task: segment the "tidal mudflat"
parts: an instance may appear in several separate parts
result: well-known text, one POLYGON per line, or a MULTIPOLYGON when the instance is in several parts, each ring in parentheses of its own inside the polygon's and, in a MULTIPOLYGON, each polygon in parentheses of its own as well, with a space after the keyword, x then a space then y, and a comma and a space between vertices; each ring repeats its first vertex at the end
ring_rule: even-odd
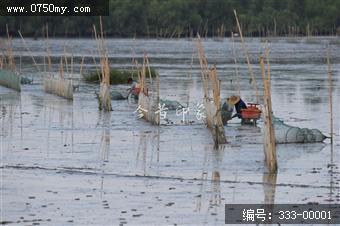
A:
MULTIPOLYGON (((34 79, 33 85, 23 85, 21 94, 0 86, 1 128, 1 218, 3 222, 26 225, 78 225, 82 224, 113 225, 125 224, 140 225, 220 225, 224 223, 224 203, 306 203, 310 202, 339 204, 340 200, 340 119, 340 45, 331 45, 331 58, 333 70, 334 132, 335 131, 333 151, 327 139, 324 143, 310 144, 293 144, 277 145, 278 163, 278 174, 268 175, 264 162, 262 128, 261 121, 257 126, 241 125, 236 118, 224 128, 228 143, 215 148, 209 131, 202 122, 196 119, 194 113, 190 114, 193 124, 183 125, 174 110, 167 113, 173 124, 162 123, 158 128, 139 119, 135 112, 137 105, 132 101, 112 101, 113 112, 105 113, 99 111, 94 92, 99 89, 99 85, 84 83, 78 73, 81 59, 85 55, 84 72, 96 70, 92 58, 96 51, 96 44, 94 40, 60 39, 50 40, 52 56, 56 66, 64 52, 64 45, 68 45, 68 54, 74 56, 74 82, 80 85, 74 96, 74 101, 69 101, 44 92, 42 86, 42 73, 38 73, 30 60, 31 53, 43 69, 44 41, 27 39, 27 43, 33 53, 24 50, 20 40, 13 40, 15 60, 22 58, 21 70, 23 75, 34 79)), ((293 42, 283 38, 270 41, 270 52, 272 83, 272 98, 274 115, 292 126, 316 128, 329 136, 328 83, 327 79, 326 48, 329 38, 318 38, 312 44, 300 38, 293 42)), ((107 39, 111 67, 128 69, 132 67, 131 58, 141 59, 145 51, 149 55, 151 65, 160 73, 161 98, 187 103, 192 110, 203 97, 201 77, 194 40, 107 39), (194 59, 191 67, 192 55, 194 59)), ((239 91, 237 87, 230 40, 218 41, 208 39, 204 41, 208 63, 217 65, 217 72, 221 81, 222 99, 239 92, 246 102, 254 102, 254 92, 251 88, 245 60, 239 43, 235 43, 241 77, 239 91)), ((263 44, 259 38, 247 40, 258 85, 262 87, 258 58, 263 49, 263 44)), ((113 85, 110 89, 125 92, 127 85, 113 85)))

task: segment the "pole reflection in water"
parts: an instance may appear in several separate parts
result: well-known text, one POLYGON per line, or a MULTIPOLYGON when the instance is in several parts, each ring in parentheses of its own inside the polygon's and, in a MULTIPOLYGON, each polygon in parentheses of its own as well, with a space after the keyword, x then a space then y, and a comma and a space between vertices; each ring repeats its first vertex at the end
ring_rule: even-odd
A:
POLYGON ((102 112, 102 121, 102 131, 100 147, 101 153, 101 160, 104 162, 108 162, 109 153, 110 147, 110 139, 111 117, 111 113, 109 112, 102 112))
POLYGON ((330 186, 329 197, 326 201, 330 202, 334 202, 333 195, 336 191, 336 185, 334 188, 334 169, 336 165, 334 163, 334 157, 333 142, 331 142, 330 145, 330 162, 328 166, 329 169, 328 172, 330 176, 330 186))
POLYGON ((264 200, 264 204, 268 204, 271 211, 275 210, 274 209, 275 199, 276 186, 277 180, 277 173, 273 173, 265 172, 264 171, 262 179, 263 181, 264 200))
POLYGON ((102 132, 101 136, 100 149, 101 171, 102 172, 101 179, 101 198, 103 194, 104 184, 105 166, 107 162, 109 162, 110 141, 111 118, 111 112, 100 111, 99 119, 102 123, 102 132))
POLYGON ((73 138, 74 134, 74 127, 73 106, 72 102, 62 99, 58 97, 53 97, 53 100, 49 95, 43 100, 44 118, 44 125, 47 131, 46 148, 47 152, 47 156, 50 156, 50 144, 51 138, 53 139, 57 137, 54 133, 59 133, 60 138, 59 145, 64 148, 59 150, 68 150, 72 153, 73 152, 74 140, 73 138), (47 118, 47 123, 45 122, 47 118))
MULTIPOLYGON (((12 143, 13 136, 17 134, 13 134, 15 119, 17 114, 20 114, 20 118, 22 117, 21 114, 21 98, 20 94, 14 92, 12 93, 8 93, 2 94, 1 93, 0 98, 1 116, 0 114, 1 122, 1 143, 2 145, 6 143, 7 143, 7 147, 6 147, 8 151, 12 149, 12 145, 13 146, 17 145, 12 143), (19 105, 19 113, 17 113, 17 108, 19 105)), ((21 133, 21 140, 22 138, 22 131, 21 133)), ((22 123, 21 125, 21 130, 22 128, 22 123)))
POLYGON ((204 154, 202 168, 200 187, 199 194, 195 197, 197 197, 197 202, 195 211, 200 212, 202 207, 202 197, 204 194, 204 192, 203 192, 205 189, 207 177, 207 163, 208 155, 207 157, 208 148, 206 145, 204 149, 204 154))
POLYGON ((206 217, 210 216, 216 216, 219 211, 221 207, 221 199, 222 201, 221 192, 221 186, 220 188, 221 177, 220 173, 221 171, 220 167, 223 160, 225 145, 221 145, 216 149, 214 148, 210 149, 207 145, 205 148, 205 152, 203 162, 199 194, 198 193, 197 198, 196 211, 200 212, 202 211, 206 211, 206 217), (206 194, 211 194, 210 197, 206 197, 206 194), (211 175, 210 180, 207 176, 211 175))
POLYGON ((263 181, 264 199, 264 204, 274 204, 275 202, 275 193, 276 189, 277 175, 276 173, 272 173, 264 172, 263 175, 263 181))
POLYGON ((139 138, 140 137, 137 151, 136 156, 136 168, 137 170, 140 166, 144 176, 147 175, 147 168, 151 168, 152 163, 153 165, 154 157, 154 153, 156 149, 156 162, 158 163, 160 160, 160 128, 159 126, 152 128, 152 131, 142 131, 141 130, 139 138), (148 148, 151 149, 151 153, 149 153, 150 157, 149 158, 149 163, 148 160, 148 151, 147 153, 148 148))

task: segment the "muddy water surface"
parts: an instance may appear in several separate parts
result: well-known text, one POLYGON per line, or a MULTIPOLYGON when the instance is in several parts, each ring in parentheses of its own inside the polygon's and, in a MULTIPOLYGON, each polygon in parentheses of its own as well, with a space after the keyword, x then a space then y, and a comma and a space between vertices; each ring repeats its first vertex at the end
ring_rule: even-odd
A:
MULTIPOLYGON (((187 40, 145 40, 111 39, 106 42, 112 67, 130 69, 133 57, 140 60, 144 52, 148 53, 151 63, 160 73, 161 98, 176 100, 193 110, 188 114, 193 125, 183 125, 175 111, 167 111, 167 117, 174 123, 155 127, 139 119, 135 111, 137 107, 133 101, 112 101, 113 111, 109 113, 99 112, 94 92, 99 89, 98 85, 84 83, 79 74, 81 57, 85 56, 84 72, 96 70, 92 55, 96 57, 96 43, 91 40, 49 40, 53 63, 57 63, 64 52, 64 44, 68 56, 74 55, 74 68, 72 77, 79 86, 71 102, 44 92, 42 86, 42 75, 30 60, 31 53, 38 63, 39 70, 43 71, 44 40, 27 40, 31 52, 26 51, 19 40, 14 40, 14 52, 17 62, 23 61, 18 68, 24 76, 33 77, 34 85, 24 85, 20 94, 0 86, 1 129, 1 221, 27 225, 132 224, 137 225, 164 224, 219 225, 224 224, 224 203, 340 203, 340 172, 339 168, 340 132, 339 114, 340 110, 340 45, 331 45, 333 70, 334 130, 335 134, 333 152, 328 140, 317 144, 290 144, 277 146, 279 171, 277 175, 268 175, 264 163, 261 123, 257 126, 242 126, 236 118, 224 129, 229 143, 214 150, 212 137, 202 122, 195 117, 194 109, 202 99, 202 86, 194 41, 187 40)), ((331 38, 320 38, 310 42, 304 39, 290 40, 281 39, 270 41, 273 109, 275 116, 294 126, 320 129, 324 134, 329 135, 329 114, 327 68, 325 64, 325 48, 331 38)), ((239 93, 246 102, 255 102, 254 92, 249 83, 249 78, 240 43, 235 43, 240 79, 240 91, 234 71, 231 42, 227 39, 222 42, 204 40, 208 62, 217 65, 218 74, 222 82, 222 98, 239 93)), ((258 86, 261 94, 261 78, 258 60, 264 45, 259 39, 250 39, 247 44, 252 60, 258 86)), ((124 92, 128 86, 118 85, 110 88, 124 92)))

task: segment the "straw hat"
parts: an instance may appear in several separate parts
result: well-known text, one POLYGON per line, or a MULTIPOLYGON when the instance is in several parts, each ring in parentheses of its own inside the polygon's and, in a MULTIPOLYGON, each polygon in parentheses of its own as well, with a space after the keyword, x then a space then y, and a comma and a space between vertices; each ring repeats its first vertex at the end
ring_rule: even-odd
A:
POLYGON ((231 96, 228 98, 227 99, 228 104, 233 105, 234 105, 240 101, 240 97, 238 96, 232 95, 234 96, 231 96))

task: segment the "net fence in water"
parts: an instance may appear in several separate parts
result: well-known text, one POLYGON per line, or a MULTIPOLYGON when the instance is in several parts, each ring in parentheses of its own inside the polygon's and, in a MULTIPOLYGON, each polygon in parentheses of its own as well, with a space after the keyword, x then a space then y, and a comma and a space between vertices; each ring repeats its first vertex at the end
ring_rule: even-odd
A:
POLYGON ((19 91, 21 91, 21 76, 18 74, 9 70, 5 69, 0 69, 0 85, 13 89, 19 91))
POLYGON ((44 81, 44 88, 46 92, 57 95, 64 98, 69 99, 73 99, 73 90, 72 81, 61 78, 45 78, 44 81))
POLYGON ((310 143, 321 142, 325 140, 326 136, 322 134, 320 130, 316 129, 301 128, 292 126, 286 124, 281 120, 275 117, 273 122, 275 131, 275 135, 276 143, 310 143))

